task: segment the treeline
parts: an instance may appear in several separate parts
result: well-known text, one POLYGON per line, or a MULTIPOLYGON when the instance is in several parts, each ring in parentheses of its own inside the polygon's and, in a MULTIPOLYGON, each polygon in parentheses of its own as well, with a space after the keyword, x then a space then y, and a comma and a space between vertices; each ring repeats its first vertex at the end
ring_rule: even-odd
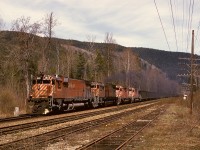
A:
MULTIPOLYGON (((177 80, 177 75, 181 73, 181 68, 180 63, 181 63, 184 61, 179 59, 180 58, 189 58, 191 57, 190 53, 178 52, 172 52, 160 50, 145 48, 133 48, 135 53, 136 53, 140 56, 139 57, 149 62, 150 63, 155 65, 163 71, 166 72, 168 77, 173 80, 177 80)), ((187 62, 184 63, 190 63, 189 61, 187 62)), ((196 56, 195 56, 195 57, 199 58, 196 56)))
POLYGON ((131 86, 147 91, 158 92, 162 95, 177 94, 179 85, 174 81, 169 80, 161 70, 139 58, 139 57, 131 48, 127 48, 116 44, 116 41, 111 33, 106 33, 104 41, 101 43, 95 43, 95 37, 89 36, 87 38, 87 42, 80 42, 73 40, 68 40, 52 38, 53 32, 53 28, 56 24, 56 20, 55 20, 52 12, 51 14, 46 15, 42 22, 31 22, 29 17, 21 17, 13 21, 11 31, 0 31, 0 88, 2 92, 0 92, 0 102, 1 112, 6 112, 11 105, 18 106, 25 108, 28 95, 30 91, 31 77, 42 72, 46 74, 58 74, 68 77, 93 81, 106 82, 110 82, 116 84, 120 84, 128 87, 131 86), (78 46, 77 44, 82 44, 82 46, 78 46), (42 37, 38 35, 44 35, 42 37))

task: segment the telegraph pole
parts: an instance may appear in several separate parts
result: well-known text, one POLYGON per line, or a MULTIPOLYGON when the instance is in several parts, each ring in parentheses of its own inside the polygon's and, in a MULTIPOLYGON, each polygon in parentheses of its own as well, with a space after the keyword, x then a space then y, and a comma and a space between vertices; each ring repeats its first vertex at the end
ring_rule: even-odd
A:
POLYGON ((193 89, 194 91, 193 86, 194 72, 194 67, 193 69, 194 65, 194 30, 192 30, 192 37, 191 52, 191 68, 190 66, 191 70, 190 85, 190 114, 192 114, 193 110, 193 89))
POLYGON ((184 83, 182 83, 183 88, 184 92, 188 92, 190 93, 188 98, 189 102, 189 112, 192 116, 193 110, 193 95, 195 90, 194 87, 195 85, 198 89, 199 84, 198 81, 200 76, 197 74, 199 74, 199 70, 198 68, 200 65, 197 61, 200 61, 199 57, 194 55, 194 30, 192 30, 192 36, 191 49, 191 53, 190 57, 183 58, 179 58, 180 60, 184 60, 187 62, 183 63, 179 63, 179 64, 184 66, 185 67, 181 70, 187 71, 187 72, 176 75, 179 77, 182 77, 188 80, 184 83))

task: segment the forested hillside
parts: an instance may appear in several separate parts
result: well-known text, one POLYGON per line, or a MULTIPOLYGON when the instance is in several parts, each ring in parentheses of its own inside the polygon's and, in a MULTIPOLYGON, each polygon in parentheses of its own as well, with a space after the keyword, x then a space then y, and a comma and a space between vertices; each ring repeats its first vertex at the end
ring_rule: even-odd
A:
POLYGON ((151 64, 153 64, 159 68, 163 71, 166 72, 167 75, 170 79, 177 80, 177 75, 180 74, 181 69, 179 63, 180 65, 181 61, 179 58, 190 58, 190 54, 189 53, 177 52, 173 52, 158 50, 146 48, 132 48, 134 52, 138 54, 141 58, 147 61, 151 64))
MULTIPOLYGON (((173 80, 177 80, 177 74, 181 73, 180 72, 180 66, 178 65, 181 61, 180 62, 179 58, 190 58, 190 54, 189 53, 177 52, 172 52, 160 50, 152 49, 148 48, 136 47, 130 47, 131 50, 137 55, 144 60, 160 69, 164 72, 166 73, 167 77, 168 77, 173 80)), ((88 43, 89 42, 83 42, 72 40, 73 45, 80 48, 87 49, 88 43)), ((104 49, 105 45, 105 43, 95 43, 94 46, 95 48, 100 49, 104 49)), ((125 47, 120 45, 116 45, 116 51, 121 51, 126 48, 125 47)))
POLYGON ((158 92, 162 95, 177 94, 179 89, 176 82, 168 79, 165 73, 164 73, 154 65, 150 64, 144 60, 140 59, 139 55, 130 48, 127 48, 116 44, 112 41, 112 37, 108 34, 103 43, 96 43, 92 41, 85 42, 81 42, 73 40, 68 40, 36 36, 35 34, 23 32, 11 31, 2 31, 0 34, 0 80, 1 91, 5 91, 0 93, 1 111, 6 111, 9 109, 3 109, 12 106, 19 106, 22 108, 26 106, 26 101, 28 97, 29 91, 30 93, 31 77, 42 72, 46 74, 57 74, 72 78, 82 79, 92 81, 109 82, 126 86, 132 86, 144 90, 154 92, 158 92))

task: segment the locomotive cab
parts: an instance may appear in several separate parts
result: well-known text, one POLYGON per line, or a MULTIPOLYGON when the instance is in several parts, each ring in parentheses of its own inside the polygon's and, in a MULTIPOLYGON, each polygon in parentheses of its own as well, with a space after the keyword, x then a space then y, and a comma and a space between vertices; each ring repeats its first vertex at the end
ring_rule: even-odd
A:
POLYGON ((124 100, 124 94, 125 90, 124 92, 124 87, 120 86, 121 85, 116 85, 116 95, 117 99, 115 103, 117 104, 115 105, 117 105, 121 104, 124 100))
POLYGON ((30 98, 37 98, 39 99, 52 97, 53 93, 53 87, 55 84, 55 80, 48 76, 41 76, 43 77, 38 77, 32 81, 32 89, 31 93, 30 98))
POLYGON ((52 99, 55 87, 55 78, 49 75, 45 75, 41 74, 41 75, 36 77, 32 79, 32 83, 31 90, 28 102, 29 102, 29 106, 32 110, 33 113, 46 113, 47 110, 45 110, 49 105, 50 99, 52 99))
POLYGON ((135 102, 137 96, 137 92, 135 88, 129 88, 128 95, 130 102, 131 103, 135 102))
POLYGON ((91 91, 93 99, 93 101, 97 104, 95 105, 99 104, 103 104, 104 103, 105 93, 105 85, 99 82, 91 82, 91 91))

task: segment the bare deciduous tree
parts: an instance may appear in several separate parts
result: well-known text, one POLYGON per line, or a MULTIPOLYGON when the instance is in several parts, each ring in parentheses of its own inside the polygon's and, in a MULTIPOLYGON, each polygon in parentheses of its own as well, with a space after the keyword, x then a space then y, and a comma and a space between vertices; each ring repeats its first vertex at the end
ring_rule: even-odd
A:
POLYGON ((107 71, 107 76, 108 78, 111 74, 112 66, 112 57, 113 53, 112 55, 114 48, 115 50, 115 46, 116 42, 114 38, 113 39, 113 34, 108 32, 105 34, 104 44, 105 43, 107 45, 105 49, 106 51, 105 53, 106 57, 107 71))
POLYGON ((61 56, 61 70, 62 74, 69 76, 67 77, 72 77, 73 70, 75 67, 75 54, 76 56, 75 52, 71 46, 72 43, 70 42, 69 41, 68 45, 62 45, 63 48, 65 48, 65 52, 64 50, 61 56))
POLYGON ((42 59, 40 69, 42 72, 46 72, 47 71, 47 67, 49 62, 48 53, 51 49, 51 45, 52 37, 54 34, 53 30, 54 28, 57 24, 57 19, 55 19, 55 17, 52 11, 49 15, 48 13, 43 20, 43 33, 47 40, 45 43, 46 43, 42 51, 42 59))
POLYGON ((23 17, 18 18, 12 22, 12 26, 11 30, 13 31, 17 31, 17 40, 19 44, 19 49, 17 49, 14 51, 12 51, 14 58, 15 59, 19 69, 23 72, 23 75, 25 80, 26 86, 26 91, 27 97, 28 99, 30 88, 30 70, 31 72, 30 64, 32 60, 35 55, 34 53, 36 52, 34 49, 35 43, 34 45, 34 41, 35 35, 36 35, 40 33, 40 24, 36 22, 37 23, 31 23, 30 21, 30 17, 26 17, 22 16, 23 17))
POLYGON ((57 24, 57 19, 55 19, 55 17, 52 11, 51 13, 46 15, 44 19, 43 28, 43 32, 46 38, 47 36, 48 38, 48 44, 52 43, 51 42, 52 35, 54 34, 53 29, 57 24))
POLYGON ((91 51, 93 51, 94 53, 95 49, 94 46, 95 44, 96 36, 91 36, 93 35, 89 36, 91 35, 87 35, 88 46, 88 50, 91 51))
MULTIPOLYGON (((94 63, 97 56, 97 51, 95 47, 95 42, 96 36, 88 35, 87 36, 88 45, 88 49, 91 53, 92 51, 92 55, 89 55, 90 59, 87 59, 87 61, 85 65, 91 66, 90 67, 90 68, 92 71, 91 77, 90 79, 91 81, 91 78, 96 81, 97 81, 97 70, 96 70, 97 68, 95 63, 94 63)), ((85 69, 84 75, 85 73, 85 77, 83 78, 88 79, 89 79, 87 73, 85 69)))

